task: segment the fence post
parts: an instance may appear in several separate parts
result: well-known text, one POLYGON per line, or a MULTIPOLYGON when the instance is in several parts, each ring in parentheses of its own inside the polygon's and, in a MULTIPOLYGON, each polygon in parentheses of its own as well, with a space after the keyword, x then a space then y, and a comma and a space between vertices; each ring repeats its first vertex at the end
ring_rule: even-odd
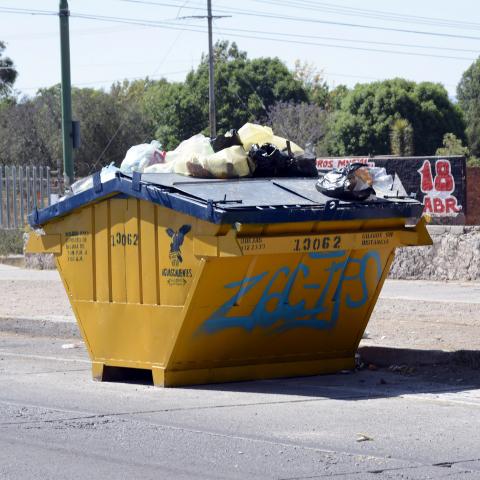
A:
POLYGON ((4 220, 3 215, 3 167, 4 166, 0 165, 0 226, 3 227, 4 220))
POLYGON ((31 208, 31 193, 30 174, 30 167, 28 166, 26 166, 25 173, 26 178, 27 198, 27 212, 30 212, 31 208))
POLYGON ((18 174, 19 180, 20 205, 20 224, 21 228, 23 228, 25 223, 24 200, 24 187, 23 183, 24 179, 23 170, 24 166, 18 166, 19 170, 18 174))
POLYGON ((10 211, 10 192, 9 177, 9 173, 10 169, 6 165, 5 170, 5 176, 6 188, 5 187, 6 194, 6 210, 7 228, 10 228, 10 222, 11 218, 10 211))
POLYGON ((13 226, 16 230, 18 227, 18 216, 17 195, 17 177, 16 166, 12 165, 12 192, 13 214, 13 226))
POLYGON ((37 201, 37 170, 36 166, 34 166, 32 167, 33 173, 32 177, 33 187, 33 206, 32 204, 33 209, 36 209, 38 204, 37 201))
POLYGON ((39 172, 40 192, 40 208, 43 208, 44 206, 44 168, 41 166, 38 167, 39 172))
POLYGON ((50 176, 50 167, 47 166, 46 169, 47 188, 47 206, 50 206, 51 204, 51 195, 50 176))

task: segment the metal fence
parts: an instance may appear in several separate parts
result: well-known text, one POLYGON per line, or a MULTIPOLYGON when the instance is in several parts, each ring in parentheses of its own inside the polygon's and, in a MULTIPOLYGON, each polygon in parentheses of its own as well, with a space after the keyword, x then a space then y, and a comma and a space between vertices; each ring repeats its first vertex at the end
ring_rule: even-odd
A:
POLYGON ((51 173, 49 167, 37 166, 13 166, 15 165, 4 166, 0 165, 0 229, 16 229, 23 228, 27 221, 27 215, 35 208, 42 208, 51 204, 51 173))

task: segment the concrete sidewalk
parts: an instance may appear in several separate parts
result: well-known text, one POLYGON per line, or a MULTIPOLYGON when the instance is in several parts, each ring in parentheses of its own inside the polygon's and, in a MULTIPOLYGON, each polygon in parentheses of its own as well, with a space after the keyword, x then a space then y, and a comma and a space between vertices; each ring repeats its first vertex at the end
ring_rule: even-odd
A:
MULTIPOLYGON (((387 280, 368 327, 366 337, 362 340, 360 351, 365 362, 381 365, 446 363, 459 357, 455 352, 470 351, 469 362, 475 363, 480 355, 480 283, 387 280)), ((0 305, 0 330, 34 336, 70 338, 80 336, 64 289, 57 271, 33 271, 0 264, 0 290, 2 294, 0 305)))

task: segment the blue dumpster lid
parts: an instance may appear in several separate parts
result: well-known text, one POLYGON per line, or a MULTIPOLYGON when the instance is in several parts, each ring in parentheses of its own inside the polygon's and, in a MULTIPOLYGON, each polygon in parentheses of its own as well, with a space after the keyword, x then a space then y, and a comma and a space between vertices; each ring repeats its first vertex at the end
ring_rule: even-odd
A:
POLYGON ((145 200, 214 223, 273 223, 307 221, 364 219, 371 218, 419 218, 424 207, 417 201, 407 198, 377 198, 373 201, 353 202, 332 199, 320 193, 315 187, 318 178, 250 178, 229 180, 201 179, 174 174, 141 174, 125 175, 118 172, 114 178, 102 183, 99 171, 93 177, 93 187, 41 210, 34 210, 29 216, 29 222, 32 227, 38 227, 57 217, 63 216, 83 206, 116 196, 126 196, 145 200))

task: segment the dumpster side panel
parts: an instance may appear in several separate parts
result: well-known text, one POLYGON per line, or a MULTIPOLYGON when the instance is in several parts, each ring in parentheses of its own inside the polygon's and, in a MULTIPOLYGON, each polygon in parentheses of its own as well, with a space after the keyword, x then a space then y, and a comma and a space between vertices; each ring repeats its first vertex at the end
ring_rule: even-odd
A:
POLYGON ((114 199, 106 201, 110 204, 109 213, 110 234, 111 246, 110 263, 112 287, 112 292, 111 297, 113 302, 122 303, 127 302, 126 281, 125 250, 125 213, 127 209, 127 199, 114 199))
POLYGON ((216 235, 223 227, 205 222, 163 207, 158 207, 157 228, 159 258, 160 290, 161 305, 175 305, 180 306, 184 305, 192 285, 193 280, 199 265, 199 260, 194 254, 194 236, 199 234, 206 235, 216 235))
POLYGON ((111 248, 110 233, 109 210, 110 209, 109 200, 93 205, 94 210, 95 226, 94 232, 95 238, 95 253, 96 257, 93 263, 95 274, 96 296, 94 300, 102 302, 110 302, 112 299, 111 290, 112 292, 111 261, 111 248))
POLYGON ((93 360, 112 366, 118 366, 140 368, 150 368, 154 365, 159 366, 164 366, 173 340, 182 321, 182 307, 161 307, 150 305, 127 304, 73 301, 73 305, 80 319, 91 349, 93 360))
POLYGON ((74 213, 63 219, 59 222, 55 222, 49 225, 48 232, 54 231, 61 234, 62 248, 62 253, 58 258, 58 267, 66 285, 68 293, 71 298, 82 300, 92 300, 94 296, 94 287, 93 268, 94 256, 92 240, 92 213, 91 206, 74 213))
POLYGON ((126 299, 129 304, 133 303, 142 304, 143 302, 142 253, 149 254, 142 243, 140 236, 140 201, 130 197, 127 201, 127 208, 125 212, 125 253, 126 299))
POLYGON ((140 243, 142 251, 141 254, 142 288, 143 303, 153 305, 160 305, 159 266, 158 234, 157 217, 157 207, 153 204, 142 201, 140 203, 140 243))
POLYGON ((338 358, 353 357, 358 339, 363 333, 390 257, 391 247, 375 250, 361 250, 299 254, 263 255, 225 259, 208 259, 188 306, 185 319, 169 363, 170 370, 183 369, 188 365, 192 368, 216 368, 223 366, 314 360, 321 358, 338 358))

